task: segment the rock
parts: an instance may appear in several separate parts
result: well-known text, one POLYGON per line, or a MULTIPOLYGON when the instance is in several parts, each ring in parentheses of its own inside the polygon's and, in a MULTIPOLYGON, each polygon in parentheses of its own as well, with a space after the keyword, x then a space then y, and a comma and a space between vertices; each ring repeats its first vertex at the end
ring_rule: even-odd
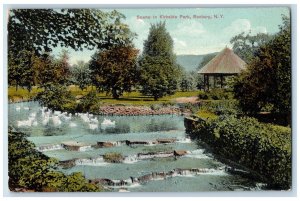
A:
POLYGON ((174 156, 182 156, 187 154, 187 151, 185 150, 174 150, 174 156))
POLYGON ((168 139, 157 139, 157 143, 160 144, 174 143, 176 140, 175 138, 170 138, 168 139))
POLYGON ((114 147, 116 144, 117 143, 107 142, 97 142, 97 146, 100 148, 114 147))
POLYGON ((126 145, 130 146, 133 145, 146 145, 151 143, 148 141, 132 141, 126 140, 126 145))
POLYGON ((72 160, 59 161, 59 165, 62 166, 62 167, 67 169, 68 168, 74 167, 76 165, 75 162, 76 159, 70 159, 72 160))
POLYGON ((61 146, 67 150, 72 151, 81 151, 79 150, 83 147, 86 147, 90 145, 84 143, 73 141, 69 141, 67 142, 62 142, 61 146))

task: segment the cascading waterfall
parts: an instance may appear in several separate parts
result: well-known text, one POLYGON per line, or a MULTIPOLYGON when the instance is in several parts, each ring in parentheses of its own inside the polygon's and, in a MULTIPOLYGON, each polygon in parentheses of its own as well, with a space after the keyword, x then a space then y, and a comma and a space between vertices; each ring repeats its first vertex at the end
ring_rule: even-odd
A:
POLYGON ((56 144, 52 145, 41 145, 35 148, 37 149, 37 150, 41 152, 50 151, 64 149, 61 145, 62 144, 56 144))
POLYGON ((101 157, 86 159, 76 159, 75 162, 76 165, 81 165, 86 166, 84 165, 93 166, 104 166, 108 164, 108 163, 105 162, 102 156, 99 156, 101 157))
POLYGON ((73 114, 57 111, 52 111, 45 107, 38 107, 37 103, 20 103, 9 105, 9 123, 14 126, 19 126, 17 130, 30 134, 29 140, 38 145, 36 149, 48 156, 58 158, 63 172, 69 173, 82 171, 87 179, 98 181, 109 189, 119 189, 126 191, 132 187, 132 191, 162 191, 167 190, 182 191, 187 190, 191 191, 212 190, 228 190, 228 186, 234 190, 243 188, 243 184, 249 189, 261 190, 256 185, 250 186, 251 181, 241 178, 241 174, 234 173, 225 169, 223 164, 215 159, 203 149, 199 148, 184 132, 182 117, 178 116, 117 116, 99 116, 87 113, 77 113, 73 114), (105 153, 122 153, 123 159, 122 163, 114 163, 106 162, 103 158, 105 153), (172 132, 166 132, 163 122, 171 122, 176 126, 172 132), (76 143, 70 149, 64 148, 61 144, 72 141, 76 143), (107 132, 103 132, 103 128, 114 128, 121 133, 107 132), (197 181, 200 185, 195 185, 197 181))

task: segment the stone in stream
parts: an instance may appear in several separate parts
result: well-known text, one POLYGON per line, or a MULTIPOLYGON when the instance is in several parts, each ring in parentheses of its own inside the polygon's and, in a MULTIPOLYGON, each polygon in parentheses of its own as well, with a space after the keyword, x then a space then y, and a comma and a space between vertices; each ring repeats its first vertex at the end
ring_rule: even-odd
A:
POLYGON ((62 147, 66 149, 66 150, 73 151, 83 151, 87 149, 87 148, 91 148, 92 146, 88 144, 80 142, 72 141, 66 141, 68 142, 63 142, 61 143, 62 147))
POLYGON ((97 146, 100 148, 104 148, 117 146, 116 145, 116 143, 110 142, 97 142, 97 146))
POLYGON ((69 160, 59 161, 59 165, 66 169, 69 168, 74 167, 76 165, 75 161, 77 160, 75 159, 71 159, 69 160))
POLYGON ((172 152, 150 152, 146 153, 138 153, 137 155, 138 159, 145 159, 158 158, 173 157, 174 155, 174 153, 172 152))
POLYGON ((126 140, 125 142, 127 146, 138 145, 148 145, 152 143, 148 141, 132 141, 126 140))
POLYGON ((158 139, 156 140, 158 144, 164 144, 173 143, 177 140, 174 138, 168 138, 164 139, 158 139))
POLYGON ((139 182, 140 183, 144 183, 149 181, 153 179, 153 174, 151 173, 152 174, 148 174, 137 178, 137 179, 139 182))
POLYGON ((182 156, 187 154, 187 151, 185 150, 174 150, 174 156, 182 156))

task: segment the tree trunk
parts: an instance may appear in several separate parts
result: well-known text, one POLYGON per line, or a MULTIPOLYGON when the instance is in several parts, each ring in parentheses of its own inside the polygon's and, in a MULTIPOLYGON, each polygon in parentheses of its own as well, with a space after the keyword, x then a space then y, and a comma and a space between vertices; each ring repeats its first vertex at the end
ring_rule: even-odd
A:
POLYGON ((119 98, 119 94, 118 94, 116 89, 114 89, 113 88, 112 93, 114 99, 118 99, 119 98))

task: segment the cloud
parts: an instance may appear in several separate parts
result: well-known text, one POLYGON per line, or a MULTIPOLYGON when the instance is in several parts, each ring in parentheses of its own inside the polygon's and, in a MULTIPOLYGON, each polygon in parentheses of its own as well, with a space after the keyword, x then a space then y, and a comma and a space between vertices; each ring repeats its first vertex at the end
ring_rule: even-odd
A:
MULTIPOLYGON (((174 26, 167 25, 167 29, 171 36, 174 42, 174 52, 177 54, 206 54, 221 51, 225 47, 231 47, 230 40, 232 37, 243 32, 247 33, 251 30, 251 34, 263 33, 267 33, 267 29, 263 26, 259 26, 253 27, 249 19, 237 19, 233 21, 226 27, 217 31, 211 29, 211 30, 204 26, 201 22, 193 20, 180 21, 179 23, 174 26)), ((137 38, 133 40, 135 45, 142 53, 143 47, 143 42, 147 39, 149 32, 150 22, 134 17, 126 19, 125 23, 129 25, 130 29, 134 32, 138 34, 137 38)))
POLYGON ((141 19, 137 19, 136 17, 132 17, 130 18, 125 20, 125 23, 128 24, 131 31, 136 33, 137 35, 137 36, 133 41, 134 45, 135 43, 136 48, 140 49, 140 53, 141 53, 143 49, 143 44, 145 39, 146 40, 148 36, 150 25, 150 23, 146 22, 145 21, 141 19))
POLYGON ((223 33, 226 35, 229 35, 234 36, 243 32, 248 33, 251 31, 251 34, 254 35, 258 33, 267 33, 267 31, 266 27, 261 26, 253 27, 248 19, 238 19, 234 21, 228 26, 223 29, 223 33))
POLYGON ((192 20, 188 21, 183 21, 177 25, 174 31, 170 34, 176 37, 182 37, 180 36, 189 37, 198 37, 203 34, 207 32, 204 27, 202 23, 192 20))

